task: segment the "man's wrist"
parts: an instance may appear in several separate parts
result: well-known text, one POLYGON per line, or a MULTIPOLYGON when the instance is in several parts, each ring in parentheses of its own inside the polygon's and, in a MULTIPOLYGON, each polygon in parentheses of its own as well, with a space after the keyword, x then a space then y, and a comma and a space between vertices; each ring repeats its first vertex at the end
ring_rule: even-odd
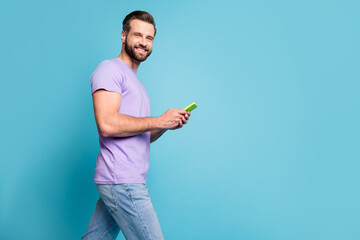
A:
POLYGON ((154 129, 155 127, 155 130, 159 129, 163 129, 163 127, 161 123, 161 117, 153 117, 152 120, 152 125, 154 129))

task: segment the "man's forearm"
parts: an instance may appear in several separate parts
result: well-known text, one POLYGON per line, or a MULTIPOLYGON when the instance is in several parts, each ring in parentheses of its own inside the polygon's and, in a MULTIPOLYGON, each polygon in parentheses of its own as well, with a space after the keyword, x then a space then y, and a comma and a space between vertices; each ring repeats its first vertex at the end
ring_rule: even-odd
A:
POLYGON ((151 131, 150 136, 150 143, 151 143, 157 140, 161 135, 167 131, 167 129, 159 129, 151 131))
POLYGON ((115 113, 112 117, 107 118, 103 124, 101 124, 100 129, 101 134, 106 137, 125 137, 137 135, 146 132, 155 130, 160 129, 159 122, 159 117, 152 117, 138 118, 122 114, 115 113))

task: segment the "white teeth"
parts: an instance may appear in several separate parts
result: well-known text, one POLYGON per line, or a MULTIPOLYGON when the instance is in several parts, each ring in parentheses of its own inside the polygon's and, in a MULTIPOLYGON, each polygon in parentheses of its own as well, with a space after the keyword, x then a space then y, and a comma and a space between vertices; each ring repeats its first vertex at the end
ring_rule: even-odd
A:
POLYGON ((136 48, 140 51, 145 52, 145 50, 141 48, 136 48))

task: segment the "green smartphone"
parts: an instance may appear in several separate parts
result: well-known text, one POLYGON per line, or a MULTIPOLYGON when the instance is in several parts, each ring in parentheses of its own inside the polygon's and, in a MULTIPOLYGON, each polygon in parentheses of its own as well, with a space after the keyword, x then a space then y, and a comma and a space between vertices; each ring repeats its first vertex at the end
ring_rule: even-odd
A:
POLYGON ((192 103, 185 108, 183 109, 186 111, 190 111, 190 112, 196 108, 197 108, 197 104, 194 102, 192 103))

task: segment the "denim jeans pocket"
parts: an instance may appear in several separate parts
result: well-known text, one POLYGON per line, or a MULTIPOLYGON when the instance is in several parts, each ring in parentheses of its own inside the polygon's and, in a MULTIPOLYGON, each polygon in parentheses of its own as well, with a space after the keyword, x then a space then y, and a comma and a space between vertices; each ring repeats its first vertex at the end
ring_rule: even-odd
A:
POLYGON ((103 185, 105 184, 97 184, 96 187, 99 193, 100 197, 104 202, 106 206, 106 207, 110 213, 113 213, 117 211, 118 207, 115 200, 114 190, 113 185, 109 184, 103 185))
POLYGON ((145 184, 126 184, 125 186, 127 190, 128 194, 129 197, 134 200, 149 200, 150 198, 150 196, 147 188, 145 184))

